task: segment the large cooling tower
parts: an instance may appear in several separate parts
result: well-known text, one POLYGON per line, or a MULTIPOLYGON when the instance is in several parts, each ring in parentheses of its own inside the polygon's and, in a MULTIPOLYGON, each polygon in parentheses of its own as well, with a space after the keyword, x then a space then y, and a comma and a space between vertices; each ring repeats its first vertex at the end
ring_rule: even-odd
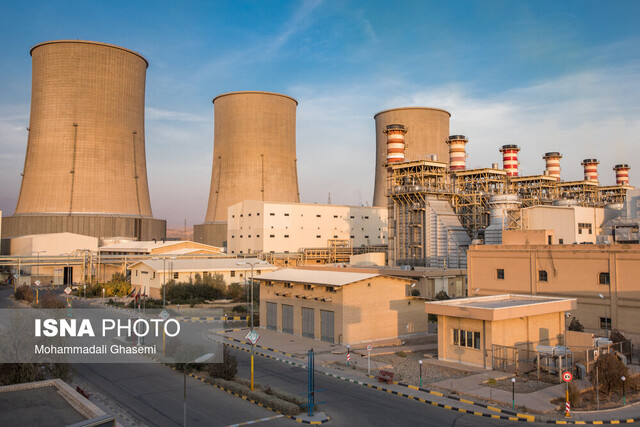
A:
POLYGON ((425 159, 432 154, 437 154, 439 161, 448 162, 449 148, 446 142, 449 136, 449 123, 450 113, 442 109, 418 107, 409 107, 386 110, 378 113, 374 116, 376 127, 376 158, 375 181, 373 206, 386 206, 386 171, 385 167, 387 154, 387 138, 384 132, 387 125, 396 124, 404 125, 407 129, 405 137, 405 161, 411 161, 425 159))
POLYGON ((298 203, 299 199, 296 162, 296 113, 297 101, 289 96, 267 92, 247 91, 222 94, 214 98, 214 151, 210 192, 205 224, 194 226, 194 240, 205 243, 222 246, 226 240, 227 207, 244 200, 251 200, 298 203))
POLYGON ((127 237, 145 240, 165 237, 165 221, 152 219, 146 170, 144 117, 146 69, 149 63, 141 55, 120 47, 96 42, 65 40, 41 43, 32 48, 32 93, 29 131, 22 183, 15 215, 6 219, 3 237, 66 231, 98 237, 127 237))

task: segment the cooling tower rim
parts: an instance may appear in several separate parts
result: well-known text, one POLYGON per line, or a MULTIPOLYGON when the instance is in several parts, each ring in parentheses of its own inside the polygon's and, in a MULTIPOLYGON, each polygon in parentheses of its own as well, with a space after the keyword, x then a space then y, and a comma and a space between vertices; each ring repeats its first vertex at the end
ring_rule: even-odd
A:
POLYGON ((218 95, 212 99, 212 103, 213 101, 214 105, 216 100, 222 97, 233 95, 247 94, 251 94, 270 95, 283 97, 291 100, 295 102, 296 106, 299 104, 297 100, 290 96, 283 94, 273 92, 263 91, 235 91, 233 92, 229 92, 218 95))
POLYGON ((115 45, 101 42, 81 40, 53 40, 40 43, 33 46, 30 50, 30 55, 32 56, 34 50, 39 47, 50 44, 74 43, 81 44, 89 44, 101 46, 108 47, 124 51, 135 55, 139 57, 146 62, 146 68, 148 68, 149 64, 148 60, 143 56, 139 53, 135 51, 115 45))
POLYGON ((617 164, 614 166, 614 170, 621 169, 630 169, 630 168, 629 164, 617 164))
POLYGON ((468 141, 465 135, 462 135, 459 134, 455 135, 450 135, 448 139, 449 141, 458 140, 468 141))
POLYGON ((598 159, 592 158, 587 158, 589 159, 584 159, 581 164, 581 165, 588 164, 599 164, 599 163, 598 159))
POLYGON ((394 111, 409 110, 428 110, 442 112, 446 113, 450 117, 451 117, 451 113, 443 109, 438 108, 426 107, 399 107, 401 108, 396 108, 384 110, 379 112, 374 115, 374 119, 376 119, 378 115, 394 111))
POLYGON ((560 152, 548 152, 544 154, 543 159, 547 157, 558 157, 562 158, 562 156, 560 152))

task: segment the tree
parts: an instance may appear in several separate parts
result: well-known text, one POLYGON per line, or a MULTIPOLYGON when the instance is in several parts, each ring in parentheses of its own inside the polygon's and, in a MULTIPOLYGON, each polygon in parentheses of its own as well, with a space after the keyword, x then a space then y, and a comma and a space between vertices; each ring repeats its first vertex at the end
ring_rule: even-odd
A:
POLYGON ((573 331, 583 332, 584 331, 584 327, 583 326, 576 317, 572 317, 572 319, 569 326, 568 325, 568 330, 573 331))
MULTIPOLYGON (((600 385, 603 390, 610 395, 612 390, 623 387, 622 386, 621 376, 629 377, 629 370, 615 354, 610 353, 600 356, 596 362, 596 366, 598 369, 598 380, 600 385)), ((596 382, 595 374, 596 370, 594 368, 590 374, 590 380, 594 385, 596 382)))
POLYGON ((446 291, 442 290, 435 295, 435 299, 438 300, 449 300, 450 298, 447 293, 446 291))
POLYGON ((619 330, 615 329, 611 332, 610 339, 613 343, 625 342, 627 339, 619 330))
POLYGON ((245 299, 245 292, 242 286, 238 283, 231 283, 227 289, 226 294, 227 298, 234 300, 236 302, 244 301, 245 299))

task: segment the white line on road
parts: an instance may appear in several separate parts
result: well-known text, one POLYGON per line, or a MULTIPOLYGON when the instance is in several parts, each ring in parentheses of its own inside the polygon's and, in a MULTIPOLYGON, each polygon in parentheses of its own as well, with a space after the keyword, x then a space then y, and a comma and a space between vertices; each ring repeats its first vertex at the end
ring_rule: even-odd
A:
POLYGON ((265 421, 267 421, 283 417, 285 415, 280 414, 275 416, 258 419, 236 424, 230 425, 226 427, 235 427, 253 424, 265 421))

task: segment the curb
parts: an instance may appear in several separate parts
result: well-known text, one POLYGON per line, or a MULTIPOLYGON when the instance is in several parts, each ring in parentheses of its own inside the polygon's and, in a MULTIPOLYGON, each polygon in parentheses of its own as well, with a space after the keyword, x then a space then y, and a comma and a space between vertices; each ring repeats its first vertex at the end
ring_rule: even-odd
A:
MULTIPOLYGON (((256 344, 254 347, 273 352, 282 354, 286 356, 294 358, 296 357, 294 354, 285 352, 272 348, 261 346, 256 344)), ((229 337, 224 336, 225 339, 243 344, 247 344, 244 341, 229 337)), ((216 333, 221 334, 222 334, 227 332, 241 330, 245 328, 240 328, 242 329, 238 329, 227 331, 219 331, 216 333)))

